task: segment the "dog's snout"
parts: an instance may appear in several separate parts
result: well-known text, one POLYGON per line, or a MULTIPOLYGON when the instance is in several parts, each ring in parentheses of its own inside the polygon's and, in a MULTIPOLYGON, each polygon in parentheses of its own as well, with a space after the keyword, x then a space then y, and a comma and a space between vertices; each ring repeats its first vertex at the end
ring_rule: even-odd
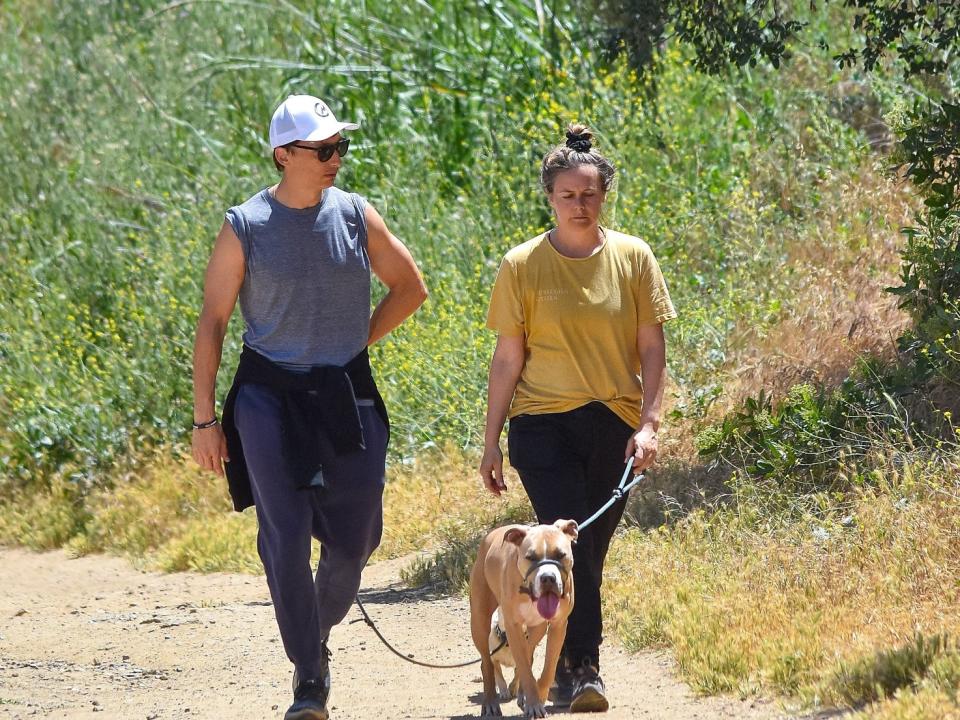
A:
POLYGON ((563 583, 562 578, 558 570, 554 567, 547 567, 540 570, 537 575, 536 582, 536 586, 537 594, 539 595, 545 592, 552 592, 558 594, 563 594, 563 583))

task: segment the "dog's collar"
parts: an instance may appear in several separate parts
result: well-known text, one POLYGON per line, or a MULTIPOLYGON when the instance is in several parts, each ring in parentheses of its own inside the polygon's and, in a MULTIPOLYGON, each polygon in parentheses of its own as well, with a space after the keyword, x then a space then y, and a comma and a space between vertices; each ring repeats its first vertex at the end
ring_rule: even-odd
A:
MULTIPOLYGON (((499 643, 497 647, 490 653, 492 655, 504 647, 509 647, 508 639, 505 628, 504 628, 498 623, 493 624, 493 630, 499 643)), ((523 627, 523 633, 525 638, 530 639, 525 624, 523 627)))
POLYGON ((530 576, 537 570, 542 567, 549 565, 557 566, 565 583, 566 581, 566 573, 560 562, 552 559, 545 558, 531 565, 524 577, 518 592, 529 595, 532 600, 534 597, 534 593, 529 583, 530 576))

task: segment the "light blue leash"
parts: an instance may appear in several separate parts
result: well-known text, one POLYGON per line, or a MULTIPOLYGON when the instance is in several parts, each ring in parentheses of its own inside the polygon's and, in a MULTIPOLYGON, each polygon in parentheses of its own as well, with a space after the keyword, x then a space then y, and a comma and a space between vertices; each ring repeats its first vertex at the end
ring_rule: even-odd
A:
POLYGON ((619 485, 613 492, 612 496, 604 505, 585 521, 578 524, 578 530, 581 531, 597 519, 616 502, 628 494, 631 489, 641 481, 645 477, 644 473, 637 474, 628 484, 627 479, 633 467, 634 458, 632 455, 627 461, 625 469, 619 485))

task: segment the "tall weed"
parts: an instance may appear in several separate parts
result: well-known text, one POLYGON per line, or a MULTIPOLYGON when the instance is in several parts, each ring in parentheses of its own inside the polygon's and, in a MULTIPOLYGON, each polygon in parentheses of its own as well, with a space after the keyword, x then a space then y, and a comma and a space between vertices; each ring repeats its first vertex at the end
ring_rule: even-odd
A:
MULTIPOLYGON (((762 330, 778 322, 798 279, 784 272, 785 238, 802 239, 808 222, 833 211, 831 195, 802 192, 860 164, 859 135, 831 113, 830 77, 807 72, 817 85, 783 83, 759 70, 719 79, 699 77, 681 52, 669 48, 655 100, 626 65, 605 66, 576 39, 576 16, 562 3, 544 3, 541 16, 529 2, 400 4, 229 3, 229 13, 219 3, 89 3, 71 0, 37 12, 17 2, 0 10, 0 47, 7 70, 0 82, 9 107, 0 130, 0 199, 8 210, 0 220, 0 309, 5 321, 0 336, 0 467, 4 489, 45 482, 68 464, 82 493, 109 475, 112 463, 148 447, 186 442, 190 409, 190 354, 204 264, 223 210, 275 179, 263 140, 270 111, 287 92, 312 92, 329 98, 340 115, 363 122, 343 173, 343 185, 366 194, 420 261, 433 294, 422 313, 373 350, 376 372, 395 417, 394 460, 451 441, 463 449, 478 444, 486 366, 494 338, 484 329, 485 305, 499 259, 506 249, 549 226, 549 212, 536 183, 538 160, 574 118, 596 128, 600 147, 621 168, 619 184, 609 203, 608 224, 647 237, 660 258, 682 317, 668 329, 677 411, 696 418, 717 398, 724 366, 736 350, 736 328, 762 330)), ((230 328, 219 386, 225 387, 238 351, 239 324, 230 328)))

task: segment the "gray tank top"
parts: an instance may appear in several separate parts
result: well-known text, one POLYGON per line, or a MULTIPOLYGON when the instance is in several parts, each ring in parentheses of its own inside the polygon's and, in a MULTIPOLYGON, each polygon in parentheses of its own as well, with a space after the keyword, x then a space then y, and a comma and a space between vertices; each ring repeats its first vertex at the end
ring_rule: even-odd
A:
POLYGON ((344 365, 366 346, 369 329, 370 305, 370 265, 367 250, 367 229, 364 216, 365 201, 361 196, 332 187, 324 191, 320 204, 304 209, 288 208, 275 200, 266 189, 226 212, 226 217, 240 240, 245 258, 245 274, 239 295, 240 308, 245 324, 243 342, 254 350, 280 365, 296 370, 321 365, 344 365))

